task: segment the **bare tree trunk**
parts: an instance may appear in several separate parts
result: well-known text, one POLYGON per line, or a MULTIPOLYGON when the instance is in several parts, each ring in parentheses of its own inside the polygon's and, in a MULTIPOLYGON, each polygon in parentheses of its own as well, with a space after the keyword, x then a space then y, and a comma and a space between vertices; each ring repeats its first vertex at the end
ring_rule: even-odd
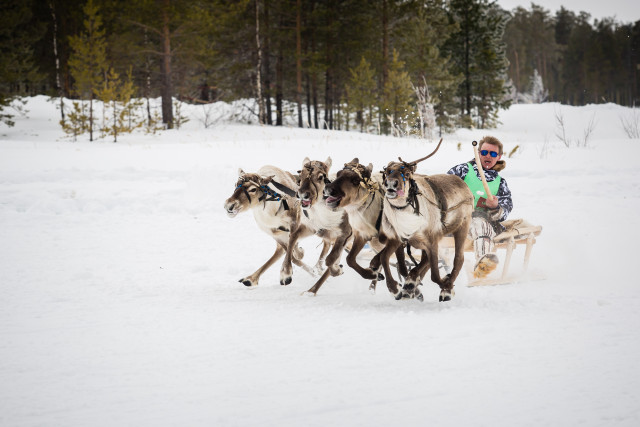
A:
MULTIPOLYGON (((283 126, 283 107, 284 73, 284 54, 283 52, 284 48, 281 36, 278 41, 278 51, 276 61, 276 126, 283 126)), ((279 27, 280 29, 284 28, 284 16, 281 12, 279 15, 279 27)))
POLYGON ((60 99, 60 106, 61 118, 64 122, 65 117, 64 108, 64 104, 63 99, 64 95, 61 84, 60 75, 60 63, 58 54, 57 43, 57 20, 53 3, 52 1, 49 1, 49 6, 51 11, 53 23, 53 49, 55 61, 56 77, 56 90, 60 99))
POLYGON ((257 92, 258 112, 259 124, 265 124, 265 113, 264 102, 262 92, 262 84, 261 82, 262 78, 261 74, 262 62, 262 50, 260 38, 260 23, 259 0, 255 0, 256 12, 256 41, 258 62, 257 65, 257 74, 256 78, 257 92))
POLYGON ((264 22, 265 34, 263 48, 264 67, 263 68, 264 90, 263 94, 265 103, 265 114, 266 124, 272 125, 272 115, 271 92, 271 72, 270 59, 271 55, 270 50, 270 37, 269 14, 269 5, 268 0, 264 0, 264 22))
POLYGON ((383 91, 385 86, 388 78, 388 72, 389 66, 388 62, 389 54, 389 28, 388 4, 387 0, 383 0, 382 5, 383 9, 382 14, 382 67, 382 89, 383 91))
POLYGON ((296 74, 297 80, 296 101, 298 105, 298 125, 301 129, 303 127, 302 112, 302 103, 301 99, 302 89, 302 54, 301 31, 301 8, 302 10, 301 0, 297 0, 296 5, 297 12, 296 15, 296 74))
POLYGON ((164 0, 162 13, 163 15, 163 27, 162 31, 163 37, 163 79, 164 79, 162 91, 162 107, 163 123, 165 123, 168 129, 172 129, 173 127, 172 83, 171 58, 171 51, 169 23, 169 16, 170 0, 164 0))

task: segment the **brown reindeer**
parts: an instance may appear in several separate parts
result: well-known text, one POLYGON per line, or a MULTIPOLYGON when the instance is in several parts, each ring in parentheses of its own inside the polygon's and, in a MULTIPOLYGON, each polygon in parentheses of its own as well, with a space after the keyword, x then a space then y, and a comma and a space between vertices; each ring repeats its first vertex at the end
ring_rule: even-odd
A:
MULTIPOLYGON (((373 281, 370 287, 371 290, 375 290, 376 281, 383 278, 379 273, 381 252, 372 260, 369 268, 364 268, 357 263, 356 258, 366 243, 371 241, 372 245, 380 248, 386 242, 387 236, 381 233, 384 193, 381 189, 382 183, 382 174, 371 175, 372 167, 371 163, 366 167, 359 163, 359 159, 355 158, 350 162, 345 164, 343 169, 337 173, 336 179, 325 187, 324 193, 326 206, 333 210, 343 209, 347 214, 354 236, 352 245, 347 258, 347 264, 364 278, 373 281)), ((396 253, 400 274, 406 276, 407 272, 402 249, 397 243, 399 248, 396 253)), ((387 270, 387 275, 391 274, 387 270)))
MULTIPOLYGON (((326 185, 330 183, 328 175, 332 162, 330 156, 325 162, 317 161, 311 161, 306 157, 303 162, 303 167, 299 174, 299 186, 297 194, 302 210, 301 225, 300 229, 310 229, 323 240, 323 248, 319 262, 326 261, 326 269, 318 281, 306 292, 314 296, 329 276, 337 276, 343 273, 342 267, 339 263, 342 251, 352 234, 347 215, 343 210, 331 210, 323 202, 323 193, 326 185)), ((297 238, 298 231, 291 231, 289 247, 292 247, 297 238)))
MULTIPOLYGON (((294 197, 279 193, 274 184, 278 183, 288 188, 296 188, 294 177, 289 173, 272 166, 265 166, 256 173, 245 173, 241 168, 234 192, 225 202, 224 207, 229 217, 234 217, 240 213, 251 210, 260 229, 272 237, 276 242, 276 250, 269 260, 254 273, 239 280, 243 284, 248 287, 257 286, 260 276, 287 251, 290 239, 290 230, 297 229, 297 225, 300 221, 300 204, 294 197)), ((302 262, 304 251, 295 242, 290 252, 292 262, 312 274, 312 269, 302 262)), ((299 238, 311 235, 311 231, 306 232, 300 231, 299 238)), ((289 273, 289 282, 280 281, 282 285, 291 283, 290 274, 289 273)))
MULTIPOLYGON (((473 209, 473 197, 467 185, 456 175, 441 174, 428 176, 415 173, 417 163, 433 155, 440 145, 426 158, 408 163, 399 158, 399 162, 390 162, 383 171, 385 194, 383 232, 394 237, 382 253, 381 262, 386 272, 388 268, 388 259, 395 245, 405 242, 411 246, 425 251, 419 264, 410 271, 401 292, 397 293, 396 298, 423 298, 418 286, 422 277, 431 269, 431 280, 441 287, 439 301, 449 301, 453 295, 454 283, 462 267, 464 260, 464 247, 473 209), (452 233, 455 243, 455 252, 453 270, 442 279, 438 267, 438 244, 442 237, 452 233)), ((390 290, 398 285, 388 273, 387 284, 390 290)))

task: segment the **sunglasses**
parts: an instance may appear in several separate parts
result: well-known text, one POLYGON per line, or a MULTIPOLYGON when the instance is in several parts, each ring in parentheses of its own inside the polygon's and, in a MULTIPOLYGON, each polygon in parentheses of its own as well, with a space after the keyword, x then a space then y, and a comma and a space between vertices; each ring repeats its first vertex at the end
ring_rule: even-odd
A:
POLYGON ((498 156, 498 152, 494 151, 482 150, 480 150, 480 154, 484 156, 486 156, 487 154, 491 154, 489 155, 494 158, 498 156))

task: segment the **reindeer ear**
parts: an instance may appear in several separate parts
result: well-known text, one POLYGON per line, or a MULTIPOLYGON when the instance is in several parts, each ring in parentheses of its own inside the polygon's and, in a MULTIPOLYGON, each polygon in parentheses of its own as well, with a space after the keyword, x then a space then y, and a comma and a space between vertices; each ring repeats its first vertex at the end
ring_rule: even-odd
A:
POLYGON ((330 156, 326 159, 325 163, 327 167, 327 171, 328 170, 330 169, 332 164, 332 160, 330 156))
POLYGON ((273 180, 274 176, 275 175, 270 175, 272 176, 268 176, 262 179, 262 185, 267 185, 273 180))
POLYGON ((242 168, 239 168, 238 171, 238 175, 239 177, 243 177, 245 174, 245 173, 242 168))
POLYGON ((306 164, 310 163, 310 161, 309 157, 305 157, 302 164, 303 168, 306 164))
POLYGON ((368 174, 371 174, 373 167, 372 163, 369 163, 367 167, 366 166, 366 170, 370 173, 368 174))
POLYGON ((350 163, 354 164, 358 164, 359 163, 359 159, 357 157, 353 159, 350 163))

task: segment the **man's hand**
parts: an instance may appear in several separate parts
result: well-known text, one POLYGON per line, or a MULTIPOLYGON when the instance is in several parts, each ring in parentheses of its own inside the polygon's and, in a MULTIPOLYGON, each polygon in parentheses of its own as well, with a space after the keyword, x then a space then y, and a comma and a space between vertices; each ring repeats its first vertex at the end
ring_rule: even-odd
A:
POLYGON ((482 197, 480 197, 477 203, 477 207, 483 208, 494 209, 498 208, 498 198, 494 196, 492 196, 490 200, 488 200, 482 197))

